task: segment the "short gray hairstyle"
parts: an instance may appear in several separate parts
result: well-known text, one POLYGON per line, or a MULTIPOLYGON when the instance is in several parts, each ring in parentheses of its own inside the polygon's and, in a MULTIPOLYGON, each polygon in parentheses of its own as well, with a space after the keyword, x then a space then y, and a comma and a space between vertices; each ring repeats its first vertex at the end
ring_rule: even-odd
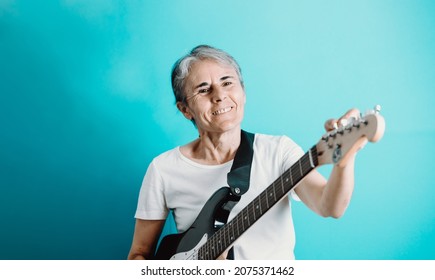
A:
POLYGON ((242 87, 244 87, 243 80, 241 72, 241 68, 234 58, 226 52, 222 50, 212 47, 208 45, 199 45, 191 50, 188 54, 184 56, 177 60, 172 69, 171 77, 172 87, 176 102, 181 102, 185 103, 186 96, 184 92, 185 81, 190 71, 192 64, 197 61, 209 59, 227 65, 232 66, 235 70, 239 78, 242 87))

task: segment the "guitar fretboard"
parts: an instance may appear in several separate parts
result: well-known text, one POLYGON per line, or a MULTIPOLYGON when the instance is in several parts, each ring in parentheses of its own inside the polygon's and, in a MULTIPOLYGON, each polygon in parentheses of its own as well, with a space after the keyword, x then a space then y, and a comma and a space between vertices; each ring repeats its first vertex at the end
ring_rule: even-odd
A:
POLYGON ((203 260, 213 260, 220 256, 230 245, 282 198, 291 191, 292 188, 303 178, 318 165, 317 148, 314 146, 306 153, 294 164, 244 208, 230 221, 209 238, 206 243, 201 246, 198 251, 198 259, 203 260))

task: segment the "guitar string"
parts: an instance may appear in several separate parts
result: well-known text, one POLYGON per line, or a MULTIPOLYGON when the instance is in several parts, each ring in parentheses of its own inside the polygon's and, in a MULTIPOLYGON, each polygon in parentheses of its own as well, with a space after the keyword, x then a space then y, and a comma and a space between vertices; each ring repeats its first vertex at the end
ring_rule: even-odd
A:
MULTIPOLYGON (((307 153, 295 164, 281 176, 276 180, 272 183, 271 187, 264 190, 253 202, 253 207, 258 201, 257 208, 262 205, 267 207, 265 212, 260 207, 259 216, 256 220, 261 216, 267 212, 278 200, 276 199, 277 191, 277 187, 276 186, 278 181, 282 181, 282 177, 286 177, 285 173, 289 173, 290 178, 298 176, 296 181, 298 181, 304 177, 304 174, 308 173, 312 168, 308 153, 307 153), (299 163, 300 173, 295 171, 299 168, 295 166, 299 163), (271 195, 273 191, 274 199, 270 202, 271 195), (292 176, 291 174, 297 172, 292 176), (271 202, 271 205, 268 203, 271 202), (306 170, 305 172, 302 170, 306 170)), ((241 235, 239 229, 240 225, 244 230, 252 224, 248 219, 248 223, 247 227, 241 217, 245 217, 246 220, 246 215, 244 214, 242 215, 238 215, 232 220, 228 224, 228 226, 221 231, 212 236, 211 240, 207 241, 209 246, 209 251, 211 251, 211 255, 218 255, 212 251, 217 250, 219 254, 223 250, 225 246, 230 244, 237 238, 241 235), (216 247, 215 240, 216 238, 221 245, 222 248, 216 247), (238 230, 237 234, 235 234, 234 229, 236 226, 238 230), (224 240, 224 244, 222 246, 222 239, 224 240), (231 235, 231 228, 233 231, 231 235)), ((293 186, 290 183, 290 188, 287 186, 288 191, 285 191, 285 193, 278 193, 278 197, 282 198, 293 186)), ((249 205, 240 212, 247 212, 243 210, 249 210, 249 205)), ((255 217, 255 211, 254 206, 252 211, 255 217)))
MULTIPOLYGON (((254 199, 252 206, 254 206, 258 202, 261 207, 261 205, 266 206, 266 211, 260 210, 258 214, 261 216, 276 203, 283 196, 290 191, 294 184, 291 184, 284 189, 283 188, 283 192, 276 192, 280 190, 277 187, 279 181, 283 184, 282 177, 287 177, 286 174, 287 172, 291 179, 295 177, 297 182, 305 176, 309 172, 313 169, 310 158, 308 153, 298 160, 299 166, 301 172, 297 172, 298 170, 297 163, 294 165, 281 176, 276 180, 272 183, 271 188, 268 188, 264 191, 256 198, 257 202, 254 199), (273 198, 271 201, 272 195, 273 193, 273 198), (278 196, 278 199, 275 197, 278 196)), ((247 226, 244 220, 250 216, 243 213, 248 211, 250 207, 246 207, 241 211, 242 215, 238 215, 231 221, 229 229, 230 228, 238 227, 237 228, 243 227, 243 231, 252 224, 249 220, 247 226), (231 226, 233 224, 236 226, 231 226)), ((225 234, 229 236, 229 242, 228 242, 226 238, 227 243, 231 243, 232 241, 240 236, 240 230, 238 230, 238 234, 232 234, 227 230, 223 230, 225 240, 225 234)), ((251 208, 255 217, 256 211, 254 207, 251 208)), ((317 163, 317 158, 315 160, 317 163)), ((256 221, 259 217, 255 219, 256 221)))
MULTIPOLYGON (((254 223, 294 187, 293 182, 293 178, 296 178, 297 183, 307 174, 313 169, 308 151, 294 164, 287 170, 267 188, 255 199, 250 203, 225 226, 215 233, 200 249, 205 249, 207 255, 212 259, 214 254, 217 257, 221 253, 236 239, 241 235, 240 231, 240 227, 242 227, 242 233, 253 224, 250 222, 249 217, 245 212, 249 211, 249 206, 252 206, 252 211, 254 215, 254 223), (283 183, 282 178, 288 175, 291 179, 291 184, 289 184, 287 177, 287 186, 283 185, 283 192, 277 193, 278 188, 275 186, 284 184, 283 183), (256 209, 261 211, 258 212, 259 217, 255 217, 256 209), (264 211, 260 208, 266 206, 264 211), (247 219, 248 225, 243 221, 247 219), (254 206, 257 202, 256 208, 255 210, 254 206), (233 231, 237 228, 237 233, 233 231), (273 193, 273 200, 270 200, 272 196, 273 193), (298 168, 300 172, 296 172, 298 168)), ((315 147, 310 150, 317 166, 317 155, 315 147)))
MULTIPOLYGON (((254 223, 272 206, 277 202, 276 195, 276 189, 275 184, 277 181, 272 182, 272 188, 267 188, 255 199, 244 208, 240 213, 245 212, 249 210, 249 206, 252 206, 252 212, 254 216, 254 223), (274 199, 271 205, 269 205, 268 192, 273 191, 274 199), (259 209, 259 218, 255 217, 256 209, 259 209), (260 208, 265 206, 266 211, 264 211, 260 208), (258 204, 255 204, 256 199, 258 200, 258 204), (266 205, 263 204, 266 202, 266 205), (256 206, 254 209, 254 205, 256 206)), ((210 238, 210 243, 208 240, 205 245, 208 243, 213 245, 208 249, 215 249, 214 239, 218 239, 219 244, 223 238, 226 244, 228 241, 225 237, 227 234, 231 242, 240 235, 240 230, 238 230, 238 235, 234 234, 234 228, 231 226, 234 222, 239 229, 239 222, 245 231, 245 226, 244 222, 240 218, 244 216, 245 218, 250 215, 236 215, 232 221, 229 227, 224 227, 215 234, 210 238), (233 229, 233 235, 228 231, 233 229)), ((297 177, 296 184, 309 172, 313 169, 311 160, 315 160, 315 167, 318 164, 317 151, 314 146, 311 150, 312 154, 311 156, 315 158, 310 160, 308 152, 306 153, 295 163, 299 163, 300 171, 300 178, 297 177), (302 170, 307 170, 305 172, 302 170)), ((289 191, 295 186, 292 175, 294 172, 295 165, 293 165, 279 178, 283 184, 282 179, 285 173, 289 173, 291 182, 289 190, 283 188, 283 192, 287 193, 289 191)), ((253 224, 248 220, 248 228, 253 224)), ((222 250, 222 248, 218 248, 218 252, 222 250)), ((221 244, 221 246, 225 247, 225 243, 224 245, 221 244)), ((280 197, 282 193, 277 196, 280 197)), ((299 175, 298 173, 293 175, 299 175)))

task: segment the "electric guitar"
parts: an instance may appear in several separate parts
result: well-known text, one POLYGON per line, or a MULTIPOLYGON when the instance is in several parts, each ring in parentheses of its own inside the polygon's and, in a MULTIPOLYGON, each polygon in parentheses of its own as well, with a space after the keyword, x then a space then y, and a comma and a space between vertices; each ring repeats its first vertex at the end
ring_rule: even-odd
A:
POLYGON ((229 187, 223 187, 217 190, 209 199, 190 228, 181 234, 172 234, 164 237, 156 251, 155 259, 192 260, 212 260, 217 258, 226 250, 248 229, 272 207, 285 196, 311 171, 319 166, 327 164, 345 165, 350 156, 365 145, 367 141, 376 142, 382 138, 385 127, 385 121, 379 113, 380 107, 376 105, 375 109, 358 119, 352 119, 346 124, 322 136, 318 143, 310 149, 295 163, 233 218, 219 229, 215 231, 215 216, 219 208, 225 203, 230 191, 229 187))

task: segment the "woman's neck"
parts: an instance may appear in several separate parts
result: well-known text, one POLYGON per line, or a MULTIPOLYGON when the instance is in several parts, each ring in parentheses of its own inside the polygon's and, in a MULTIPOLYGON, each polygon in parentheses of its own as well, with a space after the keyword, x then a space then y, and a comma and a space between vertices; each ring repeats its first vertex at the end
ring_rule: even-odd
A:
POLYGON ((240 144, 241 138, 241 130, 237 129, 222 133, 200 132, 200 137, 194 141, 182 147, 182 153, 189 158, 202 164, 211 165, 222 164, 234 159, 235 154, 240 144))

